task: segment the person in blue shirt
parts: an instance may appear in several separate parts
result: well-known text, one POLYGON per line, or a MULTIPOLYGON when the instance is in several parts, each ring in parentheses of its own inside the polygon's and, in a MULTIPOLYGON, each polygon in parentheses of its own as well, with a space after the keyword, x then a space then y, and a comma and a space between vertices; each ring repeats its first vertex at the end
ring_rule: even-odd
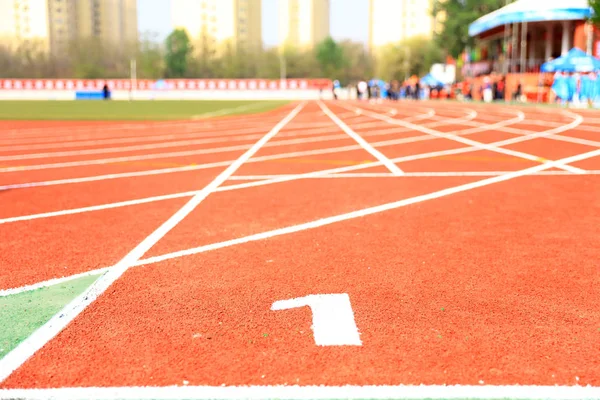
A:
POLYGON ((332 89, 334 99, 337 100, 339 91, 341 88, 340 82, 338 80, 334 80, 333 85, 333 91, 332 89))
POLYGON ((554 80, 551 89, 555 95, 556 98, 563 102, 568 101, 569 97, 569 87, 566 76, 559 72, 554 76, 554 80))

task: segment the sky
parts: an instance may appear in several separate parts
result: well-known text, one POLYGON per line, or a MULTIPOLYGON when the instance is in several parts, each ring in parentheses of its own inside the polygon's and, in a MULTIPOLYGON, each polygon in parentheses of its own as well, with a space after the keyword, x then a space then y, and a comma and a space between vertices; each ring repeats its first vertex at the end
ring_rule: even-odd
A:
MULTIPOLYGON (((368 39, 368 0, 331 0, 330 21, 331 36, 335 39, 349 39, 366 43, 368 39)), ((172 29, 170 22, 170 0, 138 0, 138 27, 141 33, 149 32, 156 33, 156 40, 163 40, 172 29)), ((277 18, 278 0, 262 0, 263 40, 266 46, 274 46, 278 44, 278 33, 277 18)))

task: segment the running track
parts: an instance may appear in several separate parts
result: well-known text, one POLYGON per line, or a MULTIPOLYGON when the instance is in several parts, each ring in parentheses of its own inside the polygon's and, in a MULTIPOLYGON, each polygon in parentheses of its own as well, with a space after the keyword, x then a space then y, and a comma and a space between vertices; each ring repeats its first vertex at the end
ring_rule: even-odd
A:
POLYGON ((278 395, 297 397, 384 396, 372 388, 362 393, 360 386, 384 385, 384 393, 448 396, 456 393, 440 384, 492 397, 500 385, 510 385, 515 397, 531 394, 600 396, 600 310, 597 303, 600 208, 600 115, 594 112, 435 102, 411 103, 308 102, 292 104, 266 114, 197 121, 134 123, 0 122, 0 296, 89 274, 102 273, 96 284, 0 362, 0 389, 60 389, 55 392, 0 391, 0 395, 68 395, 59 388, 83 388, 83 393, 110 393, 87 388, 122 388, 118 395, 155 396, 157 388, 144 392, 146 386, 178 386, 174 393, 224 397, 278 395), (358 387, 353 392, 301 391, 317 385, 358 387))

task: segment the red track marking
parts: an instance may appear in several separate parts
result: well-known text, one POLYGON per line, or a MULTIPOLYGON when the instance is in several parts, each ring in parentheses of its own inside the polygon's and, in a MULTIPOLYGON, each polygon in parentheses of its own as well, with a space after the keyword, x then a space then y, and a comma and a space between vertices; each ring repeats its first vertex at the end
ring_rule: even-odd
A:
POLYGON ((465 147, 465 145, 451 140, 440 138, 434 138, 429 140, 412 143, 407 143, 391 146, 380 147, 380 150, 389 158, 393 158, 438 151, 450 150, 465 147))
MULTIPOLYGON (((534 132, 539 132, 551 129, 554 129, 562 125, 565 125, 573 121, 572 119, 568 121, 558 122, 554 124, 546 126, 539 125, 527 124, 527 120, 534 118, 536 118, 528 115, 527 119, 522 123, 513 124, 509 127, 516 129, 524 130, 534 132)), ((540 116, 541 119, 545 117, 540 116)))
POLYGON ((525 159, 512 156, 484 150, 479 150, 470 152, 412 161, 399 163, 399 165, 405 172, 450 171, 513 171, 523 169, 537 165, 539 164, 525 159))
POLYGON ((186 199, 176 199, 163 202, 54 218, 0 225, 0 263, 0 290, 36 283, 44 280, 66 276, 112 265, 118 261, 132 248, 161 224, 166 219, 185 203, 186 199))
POLYGON ((476 180, 470 177, 454 177, 452 178, 417 178, 405 179, 399 178, 345 179, 306 179, 228 192, 216 193, 207 199, 202 207, 193 212, 154 247, 145 258, 199 246, 232 239, 330 216, 432 192, 476 180))
POLYGON ((594 147, 566 142, 557 142, 557 141, 545 138, 536 138, 528 141, 505 146, 505 148, 524 152, 548 159, 559 159, 591 151, 597 149, 594 147))
POLYGON ((600 157, 597 156, 586 160, 576 162, 571 164, 573 166, 587 170, 596 170, 596 171, 600 170, 600 157))
POLYGON ((179 385, 185 380, 194 385, 356 384, 477 384, 481 380, 487 384, 600 385, 600 362, 596 356, 600 340, 598 325, 600 317, 594 288, 600 284, 596 263, 596 228, 600 222, 597 199, 600 188, 593 177, 537 177, 519 179, 376 215, 295 234, 134 269, 5 382, 4 387, 116 386, 179 385), (310 335, 310 311, 305 308, 273 313, 269 308, 273 301, 317 293, 349 293, 363 347, 316 347, 310 335))
POLYGON ((298 174, 359 164, 371 161, 375 163, 376 159, 363 149, 348 151, 287 158, 244 164, 238 171, 236 175, 291 174, 298 174))
POLYGON ((161 154, 166 154, 193 151, 204 151, 204 154, 193 155, 199 158, 205 155, 211 156, 210 151, 214 151, 214 155, 225 153, 224 149, 231 148, 237 148, 237 150, 229 150, 230 153, 242 151, 242 146, 249 147, 253 144, 250 139, 245 141, 235 142, 229 143, 225 142, 221 143, 213 143, 197 145, 190 145, 173 147, 126 151, 124 152, 112 152, 96 154, 89 154, 55 157, 51 156, 40 158, 17 160, 2 160, 0 156, 0 164, 3 168, 12 166, 16 167, 33 165, 76 162, 81 161, 95 160, 152 155, 160 156, 155 159, 164 159, 172 157, 167 155, 161 156, 161 154))
POLYGON ((514 134, 493 130, 491 131, 479 132, 467 135, 469 139, 482 143, 492 143, 509 139, 513 139, 517 136, 514 134))
POLYGON ((600 141, 600 136, 599 138, 598 132, 600 131, 600 127, 596 128, 595 126, 594 129, 599 129, 596 132, 577 129, 566 131, 568 132, 561 133, 562 136, 566 136, 583 139, 589 140, 600 141))
POLYGON ((406 131, 404 128, 386 124, 383 126, 375 128, 364 129, 360 129, 354 130, 361 136, 370 143, 374 143, 378 141, 382 141, 413 138, 423 136, 423 132, 410 131, 406 131), (384 134, 370 134, 381 130, 388 131, 384 134))
POLYGON ((203 189, 224 167, 203 170, 183 172, 154 176, 148 176, 92 182, 85 182, 74 185, 64 185, 28 188, 0 191, 0 201, 6 205, 0 208, 0 218, 4 218, 70 209, 144 198, 154 196, 197 190, 203 189))
MULTIPOLYGON (((254 158, 287 152, 311 151, 331 147, 340 147, 357 145, 356 141, 349 137, 343 138, 345 139, 330 140, 314 142, 291 144, 281 147, 277 146, 273 147, 264 147, 256 154, 254 158)), ((342 135, 345 133, 341 130, 332 134, 338 135, 342 135)), ((368 156, 370 156, 367 151, 363 152, 368 156)))
POLYGON ((444 133, 450 133, 452 134, 456 133, 461 130, 473 129, 473 126, 460 124, 459 122, 455 123, 452 123, 436 126, 433 129, 443 134, 444 133))

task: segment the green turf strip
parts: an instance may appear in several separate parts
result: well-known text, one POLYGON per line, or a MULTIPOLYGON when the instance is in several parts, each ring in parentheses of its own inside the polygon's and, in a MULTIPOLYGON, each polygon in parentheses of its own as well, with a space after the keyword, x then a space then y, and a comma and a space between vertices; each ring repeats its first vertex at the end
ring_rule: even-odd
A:
POLYGON ((80 294, 94 282, 97 276, 88 276, 44 288, 12 295, 0 297, 0 359, 40 327, 72 300, 80 294))
POLYGON ((287 103, 286 101, 176 101, 109 101, 81 100, 79 101, 0 101, 0 120, 7 120, 157 120, 171 120, 197 118, 216 116, 251 114, 268 111, 279 107, 287 103))

